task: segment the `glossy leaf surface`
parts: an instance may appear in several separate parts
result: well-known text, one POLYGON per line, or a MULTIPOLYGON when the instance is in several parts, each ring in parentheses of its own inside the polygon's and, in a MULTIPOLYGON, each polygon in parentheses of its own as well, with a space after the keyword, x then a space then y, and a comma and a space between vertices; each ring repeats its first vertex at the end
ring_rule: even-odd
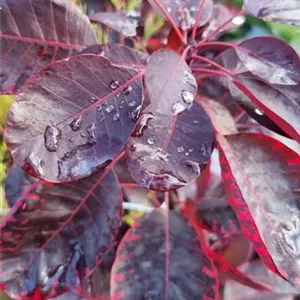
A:
POLYGON ((153 113, 146 109, 141 116, 133 134, 126 146, 126 151, 128 162, 129 171, 133 179, 139 184, 144 187, 159 191, 163 191, 178 188, 184 186, 188 183, 197 178, 209 161, 213 147, 215 137, 213 128, 207 115, 199 104, 194 103, 192 107, 176 116, 169 116, 153 113))
POLYGON ((146 89, 148 94, 152 109, 162 114, 169 115, 175 115, 183 111, 192 106, 197 90, 197 83, 188 66, 182 57, 178 55, 175 51, 167 49, 168 50, 160 50, 155 52, 150 58, 146 68, 145 79, 146 89))
POLYGON ((56 185, 39 182, 33 185, 18 201, 10 213, 1 224, 1 281, 4 285, 5 290, 13 299, 20 299, 25 296, 32 296, 38 288, 43 297, 53 297, 67 290, 76 288, 80 282, 91 275, 94 270, 101 262, 103 257, 112 246, 120 225, 122 216, 122 209, 121 190, 116 177, 113 172, 107 171, 99 175, 93 176, 87 179, 73 183, 56 185))
POLYGON ((250 239, 265 265, 274 272, 280 273, 283 277, 298 285, 300 276, 299 249, 298 245, 300 232, 298 203, 300 182, 300 159, 299 155, 275 139, 258 134, 247 134, 243 133, 224 137, 219 136, 218 139, 220 148, 222 173, 230 203, 236 212, 245 235, 250 239))
POLYGON ((1 27, 0 40, 1 44, 0 51, 0 93, 11 93, 16 92, 19 88, 30 75, 40 70, 48 64, 56 60, 65 58, 85 48, 85 47, 96 43, 96 38, 88 19, 78 8, 67 0, 47 0, 43 1, 35 0, 1 0, 0 3, 0 29, 1 27))
POLYGON ((197 21, 197 14, 201 6, 203 5, 202 13, 200 18, 200 22, 198 22, 197 27, 200 27, 208 22, 212 14, 213 8, 213 4, 211 0, 189 0, 185 1, 161 0, 149 0, 150 4, 166 18, 167 20, 171 21, 185 31, 190 29, 194 26, 197 21))
POLYGON ((247 12, 253 15, 266 21, 278 22, 285 23, 292 25, 300 25, 300 2, 297 0, 286 0, 282 1, 278 0, 264 0, 254 4, 254 1, 248 0, 244 0, 244 4, 243 9, 247 12))
POLYGON ((96 55, 80 55, 53 64, 30 79, 24 87, 12 105, 8 116, 6 128, 6 140, 15 160, 26 171, 35 176, 55 182, 72 181, 86 177, 104 166, 118 155, 132 131, 138 116, 143 98, 143 91, 141 83, 142 71, 137 71, 131 68, 111 65, 107 59, 96 55))
POLYGON ((118 249, 117 258, 113 267, 112 276, 112 299, 168 299, 173 300, 178 299, 187 300, 200 298, 205 299, 219 299, 218 292, 218 283, 214 267, 197 241, 196 232, 188 225, 188 221, 178 214, 174 212, 169 212, 169 218, 166 217, 165 211, 161 209, 153 212, 145 216, 132 228, 127 233, 123 239, 118 249))

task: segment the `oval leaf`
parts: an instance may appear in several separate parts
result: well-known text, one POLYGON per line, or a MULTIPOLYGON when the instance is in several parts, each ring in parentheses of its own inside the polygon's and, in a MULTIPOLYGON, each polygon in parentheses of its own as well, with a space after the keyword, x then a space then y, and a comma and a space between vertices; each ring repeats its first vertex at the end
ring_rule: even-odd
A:
POLYGON ((21 197, 10 213, 1 224, 1 248, 0 252, 1 262, 1 274, 0 279, 6 292, 14 299, 22 299, 33 296, 38 288, 41 294, 40 299, 53 297, 70 289, 76 288, 78 284, 91 275, 93 271, 102 261, 103 256, 108 252, 113 245, 122 217, 121 189, 114 173, 106 170, 103 174, 73 183, 55 185, 41 182, 36 183, 25 193, 21 197))
POLYGON ((299 222, 300 216, 298 205, 300 182, 300 156, 275 139, 258 134, 243 133, 224 137, 219 136, 220 158, 223 178, 230 203, 236 212, 245 235, 252 241, 256 250, 267 267, 273 271, 279 273, 288 280, 296 284, 300 283, 300 267, 298 242, 300 233, 300 226, 299 222))
POLYGON ((190 109, 176 116, 167 116, 145 110, 141 117, 132 137, 129 140, 126 146, 126 151, 128 162, 129 171, 132 177, 136 182, 144 187, 159 191, 163 191, 178 188, 186 185, 199 176, 209 161, 213 147, 215 137, 213 128, 207 115, 199 104, 195 103, 190 109))
POLYGON ((48 64, 67 57, 85 48, 85 47, 96 43, 96 39, 89 21, 87 17, 74 5, 69 0, 46 0, 41 2, 40 0, 0 0, 0 12, 1 26, 0 39, 1 43, 0 52, 0 63, 1 67, 0 78, 0 93, 12 93, 17 91, 18 89, 31 74, 40 70, 48 64))
POLYGON ((144 217, 132 228, 128 231, 121 242, 117 252, 117 258, 113 267, 111 280, 112 284, 111 294, 113 299, 125 300, 140 299, 179 299, 183 300, 198 299, 219 299, 218 290, 218 282, 216 276, 216 271, 213 265, 197 241, 197 236, 193 228, 188 225, 188 221, 177 213, 170 211, 168 219, 165 210, 161 210, 154 211, 144 217))
POLYGON ((178 55, 175 51, 167 49, 168 50, 160 50, 155 52, 151 57, 146 68, 145 81, 147 91, 152 109, 155 110, 159 113, 167 115, 175 115, 185 110, 191 106, 194 100, 197 90, 197 83, 188 66, 182 57, 178 55))
POLYGON ((54 182, 70 181, 87 177, 116 157, 123 147, 133 128, 137 119, 143 98, 143 90, 141 80, 143 72, 124 67, 111 65, 107 59, 96 55, 80 55, 51 65, 30 79, 24 87, 12 105, 8 116, 6 128, 6 140, 16 162, 32 175, 54 182))

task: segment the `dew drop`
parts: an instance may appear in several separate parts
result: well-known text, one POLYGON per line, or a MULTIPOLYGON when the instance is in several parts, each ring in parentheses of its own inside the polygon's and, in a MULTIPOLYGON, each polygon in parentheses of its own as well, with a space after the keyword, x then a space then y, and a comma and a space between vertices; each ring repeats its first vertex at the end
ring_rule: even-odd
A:
POLYGON ((198 120, 194 120, 193 123, 193 124, 197 125, 195 124, 199 124, 199 121, 198 120))
POLYGON ((111 81, 110 84, 110 88, 113 90, 117 89, 120 83, 119 81, 115 80, 113 81, 111 81))
POLYGON ((177 148, 177 152, 180 153, 184 151, 185 150, 183 146, 181 146, 177 148))
POLYGON ((92 96, 91 98, 90 96, 89 102, 91 103, 95 103, 97 101, 97 97, 92 96))
POLYGON ((133 89, 132 86, 128 85, 130 86, 125 87, 123 90, 123 94, 127 96, 128 95, 132 92, 133 89))
POLYGON ((110 104, 111 105, 107 105, 105 108, 105 111, 108 113, 110 113, 114 111, 114 106, 110 104))
POLYGON ((102 105, 98 105, 100 106, 97 106, 97 109, 96 107, 97 111, 102 111, 102 105))
POLYGON ((86 134, 82 132, 80 135, 82 136, 80 137, 84 137, 82 138, 86 137, 86 134))
POLYGON ((185 152, 185 156, 189 156, 190 153, 189 152, 185 152))
POLYGON ((257 108, 255 109, 255 113, 262 116, 263 114, 264 116, 264 112, 257 108))
POLYGON ((131 107, 135 106, 136 102, 133 100, 131 101, 127 104, 131 107))
POLYGON ((177 102, 175 103, 174 103, 171 109, 174 114, 177 114, 185 110, 185 106, 182 104, 178 102, 177 102))
POLYGON ((182 95, 181 93, 182 98, 185 103, 190 104, 192 103, 194 99, 194 95, 191 92, 187 91, 182 91, 182 95))
POLYGON ((140 113, 141 107, 141 105, 137 106, 131 113, 130 111, 130 117, 133 122, 136 122, 138 119, 140 113))
POLYGON ((155 142, 155 141, 153 137, 149 137, 147 140, 147 142, 149 145, 153 145, 155 142))
POLYGON ((95 133, 96 127, 94 123, 92 123, 92 124, 88 126, 87 131, 90 137, 94 142, 95 139, 95 133))
POLYGON ((119 121, 120 119, 120 115, 117 111, 115 114, 114 112, 113 119, 115 121, 119 121))
POLYGON ((54 126, 47 125, 45 130, 44 133, 44 144, 46 148, 49 152, 55 152, 58 150, 61 139, 62 134, 60 129, 54 126))
POLYGON ((134 152, 136 150, 136 146, 132 144, 130 147, 130 151, 134 152))
POLYGON ((72 130, 74 131, 78 131, 81 127, 83 119, 82 115, 81 117, 80 115, 79 117, 75 119, 69 124, 72 130))
POLYGON ((171 13, 172 12, 172 8, 170 7, 168 7, 167 10, 168 13, 171 13))

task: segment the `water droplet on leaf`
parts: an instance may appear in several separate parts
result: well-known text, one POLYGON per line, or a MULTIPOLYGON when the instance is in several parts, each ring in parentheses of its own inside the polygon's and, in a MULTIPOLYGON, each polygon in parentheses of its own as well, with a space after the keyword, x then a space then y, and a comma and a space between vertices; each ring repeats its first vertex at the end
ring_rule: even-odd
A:
POLYGON ((264 116, 264 112, 257 108, 255 109, 255 113, 262 116, 263 114, 264 116))
POLYGON ((155 142, 155 141, 153 137, 149 137, 147 140, 147 142, 149 145, 153 145, 155 142))
POLYGON ((177 148, 177 152, 180 153, 184 151, 184 147, 182 146, 181 146, 177 148))
POLYGON ((109 113, 113 112, 114 110, 114 106, 110 104, 111 105, 107 105, 105 108, 105 111, 109 113))
POLYGON ((193 123, 193 124, 197 125, 195 124, 199 124, 199 121, 198 120, 194 120, 193 123))
POLYGON ((60 142, 61 140, 62 134, 60 129, 54 126, 47 125, 44 134, 44 144, 46 148, 49 152, 56 152, 59 147, 60 142))
POLYGON ((79 117, 73 120, 70 124, 71 129, 74 131, 78 131, 80 129, 82 124, 83 118, 84 117, 80 116, 79 117))
POLYGON ((97 111, 102 111, 102 105, 98 105, 100 106, 97 106, 97 111))
POLYGON ((118 88, 120 83, 119 81, 115 80, 113 81, 111 81, 110 86, 111 89, 114 90, 118 88))
POLYGON ((182 98, 185 103, 190 104, 192 103, 194 99, 194 95, 191 92, 187 91, 182 91, 182 95, 181 93, 182 98))
POLYGON ((120 115, 117 111, 115 114, 114 112, 113 119, 115 121, 119 121, 120 119, 120 115))
POLYGON ((87 128, 87 132, 88 132, 90 137, 92 140, 93 141, 94 141, 96 137, 95 138, 95 133, 96 127, 94 123, 93 123, 87 128))
POLYGON ((138 119, 140 113, 141 107, 141 105, 137 106, 130 114, 131 120, 134 122, 136 122, 138 119))
POLYGON ((92 96, 91 98, 90 96, 89 102, 91 103, 95 103, 97 101, 97 97, 92 96))
POLYGON ((185 106, 182 104, 178 102, 177 102, 175 103, 174 103, 171 109, 174 115, 175 113, 175 115, 185 110, 185 106))
POLYGON ((127 96, 128 95, 132 92, 133 89, 132 86, 128 85, 130 86, 125 87, 123 91, 123 94, 127 96))
POLYGON ((135 106, 136 102, 133 100, 131 101, 127 104, 131 107, 135 106))

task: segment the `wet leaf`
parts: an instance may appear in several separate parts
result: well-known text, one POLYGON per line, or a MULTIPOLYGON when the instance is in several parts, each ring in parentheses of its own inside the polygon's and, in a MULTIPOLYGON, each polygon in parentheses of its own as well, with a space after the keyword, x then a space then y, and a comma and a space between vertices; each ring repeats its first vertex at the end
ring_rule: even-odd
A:
POLYGON ((299 155, 275 139, 258 134, 244 133, 223 137, 218 135, 222 173, 230 203, 236 212, 245 235, 252 241, 255 249, 267 267, 272 271, 279 274, 295 284, 299 284, 300 270, 298 242, 300 232, 298 203, 300 182, 300 159, 299 155))
POLYGON ((196 232, 188 224, 187 220, 178 214, 172 211, 169 212, 169 218, 167 218, 165 210, 161 209, 153 212, 144 217, 132 228, 127 233, 123 239, 118 249, 117 258, 114 264, 112 274, 112 287, 111 294, 113 299, 178 299, 187 300, 200 298, 207 299, 219 299, 218 290, 218 283, 214 267, 197 241, 196 232))
POLYGON ((133 179, 139 184, 144 187, 159 191, 174 189, 184 186, 199 176, 209 161, 213 147, 215 137, 213 128, 207 115, 199 104, 195 103, 191 108, 175 116, 168 116, 157 113, 153 113, 147 109, 143 111, 132 137, 127 141, 126 150, 129 171, 133 179))
POLYGON ((0 9, 1 28, 0 39, 1 43, 0 52, 0 63, 1 67, 0 78, 0 92, 5 93, 12 93, 16 92, 28 77, 32 74, 40 70, 48 64, 67 57, 85 48, 85 47, 96 43, 96 39, 88 19, 78 8, 67 0, 47 0, 42 2, 38 0, 0 0, 0 9))
POLYGON ((137 71, 131 68, 111 65, 107 59, 96 55, 80 55, 53 64, 31 78, 24 87, 12 105, 7 119, 6 134, 7 143, 13 155, 16 162, 32 175, 41 178, 54 182, 72 181, 86 177, 104 166, 118 155, 131 133, 138 117, 143 97, 143 91, 141 81, 143 71, 137 71))
POLYGON ((73 183, 55 185, 41 182, 34 184, 28 191, 23 194, 11 212, 1 224, 1 281, 4 285, 5 290, 14 300, 32 296, 38 290, 41 294, 39 299, 53 297, 66 291, 75 288, 91 275, 96 267, 101 264, 103 256, 108 252, 113 245, 121 220, 122 211, 121 190, 116 177, 113 172, 107 171, 101 174, 73 183))

